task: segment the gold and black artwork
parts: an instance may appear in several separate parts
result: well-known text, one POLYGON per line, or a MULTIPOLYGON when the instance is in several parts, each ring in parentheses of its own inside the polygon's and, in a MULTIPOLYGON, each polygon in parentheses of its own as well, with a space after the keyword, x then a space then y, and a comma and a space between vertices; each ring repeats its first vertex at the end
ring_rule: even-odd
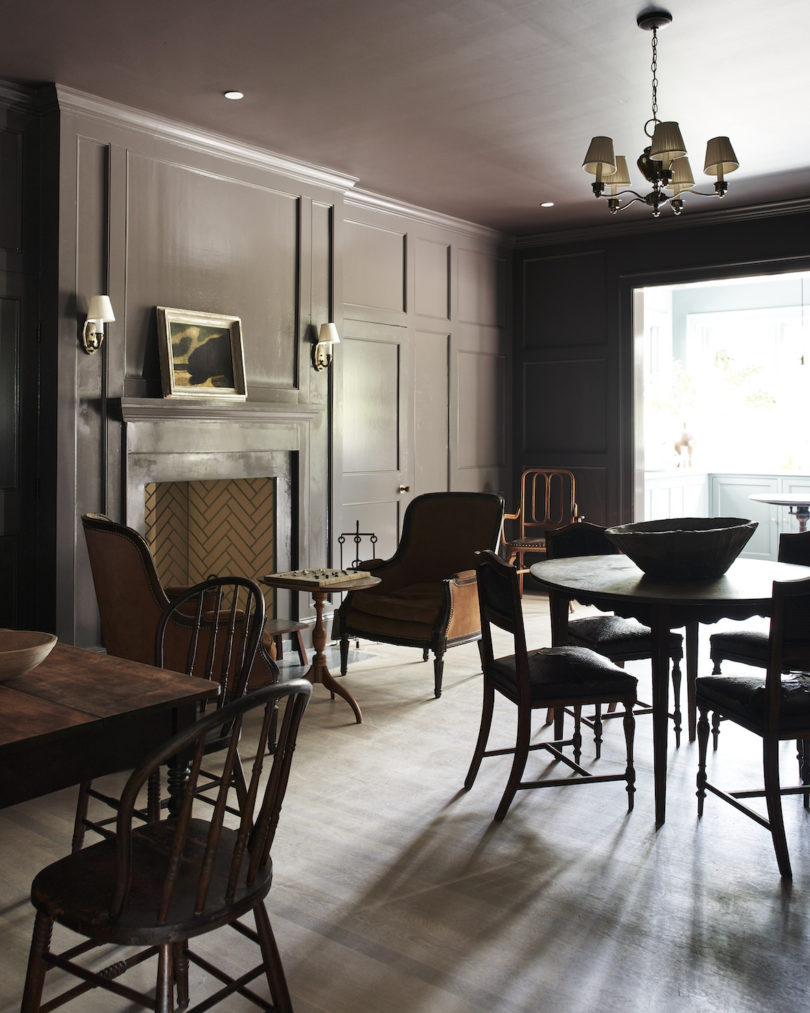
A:
POLYGON ((245 400, 246 390, 240 318, 231 316, 157 306, 158 335, 160 348, 163 393, 165 397, 197 397, 245 400))

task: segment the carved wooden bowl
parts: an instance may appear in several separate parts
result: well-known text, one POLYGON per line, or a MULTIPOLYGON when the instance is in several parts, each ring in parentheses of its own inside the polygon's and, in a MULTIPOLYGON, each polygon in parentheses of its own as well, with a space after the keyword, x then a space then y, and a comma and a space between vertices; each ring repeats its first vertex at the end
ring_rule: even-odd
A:
POLYGON ((720 577, 727 571, 751 537, 757 526, 757 522, 739 518, 716 517, 712 518, 674 518, 639 522, 608 528, 605 535, 648 576, 666 580, 699 580, 720 577))
POLYGON ((44 661, 57 642, 57 637, 52 634, 34 631, 27 631, 0 629, 0 683, 22 675, 31 670, 44 661))

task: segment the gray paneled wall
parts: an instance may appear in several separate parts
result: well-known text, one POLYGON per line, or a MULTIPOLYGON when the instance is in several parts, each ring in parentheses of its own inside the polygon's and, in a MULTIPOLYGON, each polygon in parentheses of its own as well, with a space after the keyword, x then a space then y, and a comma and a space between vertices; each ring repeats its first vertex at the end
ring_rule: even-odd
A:
POLYGON ((405 505, 417 494, 442 490, 504 490, 508 481, 511 428, 508 250, 501 235, 438 216, 412 214, 388 204, 384 209, 354 193, 345 202, 343 277, 344 333, 335 378, 343 408, 336 466, 340 475, 339 513, 343 531, 374 531, 378 537, 377 555, 388 556, 396 546, 405 505))
POLYGON ((438 489, 503 489, 508 471, 509 288, 507 266, 510 243, 488 230, 360 193, 344 201, 356 179, 303 164, 56 85, 9 97, 0 82, 0 311, 5 413, 0 421, 4 460, 0 554, 7 575, 4 606, 14 606, 23 541, 13 529, 21 502, 13 452, 25 444, 32 486, 45 491, 28 515, 29 541, 37 545, 37 574, 27 593, 39 601, 39 624, 80 645, 100 642, 95 599, 80 523, 81 513, 102 510, 137 527, 142 518, 139 486, 156 478, 229 477, 221 456, 237 454, 233 477, 262 476, 283 460, 288 509, 278 516, 291 567, 337 562, 337 535, 356 518, 394 547, 403 505, 416 493, 438 489), (155 306, 230 314, 242 320, 248 397, 244 404, 181 406, 162 397, 155 306), (117 316, 98 355, 87 356, 78 341, 90 296, 108 292, 117 316), (334 319, 342 338, 330 371, 314 372, 309 359, 317 326, 334 319), (25 172, 21 136, 28 121, 36 123, 31 145, 40 173, 25 172), (34 228, 28 279, 19 234, 25 220, 34 228), (36 445, 21 443, 20 422, 27 414, 36 445), (20 127, 9 107, 25 107, 20 127), (30 336, 40 328, 41 346, 30 336))

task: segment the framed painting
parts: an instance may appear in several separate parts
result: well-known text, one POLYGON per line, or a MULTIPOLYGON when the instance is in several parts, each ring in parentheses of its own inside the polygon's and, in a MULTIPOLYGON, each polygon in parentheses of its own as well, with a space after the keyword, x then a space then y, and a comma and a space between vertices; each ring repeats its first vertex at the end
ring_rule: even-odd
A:
POLYGON ((156 306, 163 395, 168 398, 217 398, 244 401, 247 395, 245 377, 241 324, 239 317, 156 306))

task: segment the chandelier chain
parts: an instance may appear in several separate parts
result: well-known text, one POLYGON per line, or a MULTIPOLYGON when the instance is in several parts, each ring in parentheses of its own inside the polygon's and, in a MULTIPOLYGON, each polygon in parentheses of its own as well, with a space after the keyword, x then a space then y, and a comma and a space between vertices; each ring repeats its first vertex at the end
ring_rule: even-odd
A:
POLYGON ((657 99, 657 88, 658 84, 657 73, 657 28, 653 28, 651 45, 652 47, 652 60, 651 64, 652 78, 652 118, 654 122, 658 122, 657 117, 658 106, 657 99))

